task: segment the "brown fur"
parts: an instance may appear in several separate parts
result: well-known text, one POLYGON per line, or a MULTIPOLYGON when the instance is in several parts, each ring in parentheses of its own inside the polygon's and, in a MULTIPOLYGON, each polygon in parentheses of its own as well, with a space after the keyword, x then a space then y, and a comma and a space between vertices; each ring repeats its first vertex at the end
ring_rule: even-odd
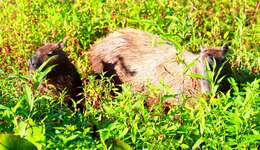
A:
POLYGON ((159 84, 160 80, 171 86, 176 93, 184 93, 191 96, 197 93, 207 93, 210 89, 209 82, 205 79, 191 78, 190 73, 196 73, 205 76, 206 74, 206 65, 207 61, 211 65, 215 57, 218 67, 222 64, 227 48, 226 44, 221 48, 202 48, 201 54, 194 54, 187 51, 181 54, 176 51, 176 48, 167 41, 162 39, 155 35, 135 29, 121 29, 110 34, 105 38, 92 46, 89 52, 89 59, 92 67, 95 73, 106 72, 111 75, 115 75, 115 83, 119 84, 124 83, 130 83, 134 85, 134 90, 136 91, 143 90, 145 83, 149 80, 154 84, 159 84))
MULTIPOLYGON (((83 91, 82 86, 82 82, 78 73, 75 67, 69 60, 66 54, 63 50, 63 43, 49 43, 37 49, 35 54, 30 60, 30 69, 36 69, 40 67, 46 60, 52 56, 55 56, 49 62, 46 67, 53 65, 57 65, 52 69, 52 71, 47 74, 47 80, 48 84, 52 84, 53 85, 60 91, 66 90, 69 97, 70 98, 66 98, 67 104, 71 107, 72 107, 72 103, 71 98, 75 100, 75 101, 79 101, 82 97, 82 93, 83 91)), ((82 104, 80 104, 76 107, 81 108, 83 108, 82 104)))

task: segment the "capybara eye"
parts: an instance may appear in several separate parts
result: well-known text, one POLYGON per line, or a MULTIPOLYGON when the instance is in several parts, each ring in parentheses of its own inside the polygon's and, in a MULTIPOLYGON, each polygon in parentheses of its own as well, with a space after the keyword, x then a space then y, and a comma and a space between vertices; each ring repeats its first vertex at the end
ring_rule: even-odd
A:
POLYGON ((53 56, 54 52, 55 51, 49 51, 47 55, 49 56, 53 56))

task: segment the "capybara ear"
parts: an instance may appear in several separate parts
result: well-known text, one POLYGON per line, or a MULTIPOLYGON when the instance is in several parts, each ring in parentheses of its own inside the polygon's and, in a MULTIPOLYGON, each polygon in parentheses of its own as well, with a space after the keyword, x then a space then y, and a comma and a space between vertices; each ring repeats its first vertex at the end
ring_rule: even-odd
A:
POLYGON ((228 46, 225 42, 222 47, 221 46, 221 50, 225 53, 224 54, 228 51, 228 46))
POLYGON ((57 47, 63 49, 64 47, 64 42, 62 41, 57 43, 57 47))

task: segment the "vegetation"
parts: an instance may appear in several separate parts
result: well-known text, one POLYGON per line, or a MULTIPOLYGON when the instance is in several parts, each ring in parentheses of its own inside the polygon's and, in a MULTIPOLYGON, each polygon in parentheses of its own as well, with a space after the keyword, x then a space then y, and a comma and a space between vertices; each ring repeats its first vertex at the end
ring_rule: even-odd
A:
POLYGON ((260 110, 260 79, 259 72, 260 66, 259 11, 260 3, 254 0, 215 1, 197 0, 188 1, 178 0, 174 1, 168 0, 76 0, 36 0, 32 1, 24 0, 0 0, 0 129, 0 133, 5 133, 19 135, 36 145, 38 149, 132 149, 179 149, 258 149, 260 144, 260 110), (156 34, 174 43, 179 51, 186 50, 198 52, 200 45, 211 46, 221 46, 224 42, 230 45, 228 60, 232 67, 232 75, 229 79, 232 88, 226 93, 211 93, 209 100, 201 97, 196 97, 197 103, 195 108, 191 108, 184 104, 172 108, 167 112, 163 111, 162 103, 154 105, 152 111, 144 106, 149 96, 159 97, 161 102, 173 97, 174 93, 167 87, 157 87, 149 86, 149 94, 132 93, 130 85, 124 85, 121 92, 117 91, 110 79, 102 76, 98 78, 92 73, 88 63, 87 52, 90 45, 116 29, 127 27, 135 28, 156 34), (44 76, 47 72, 38 71, 32 74, 28 68, 28 60, 37 48, 47 42, 57 42, 66 39, 66 51, 80 73, 84 82, 84 95, 86 99, 86 111, 82 112, 71 111, 63 102, 63 96, 55 96, 50 93, 40 93, 37 89, 44 76), (92 103, 99 104, 96 109, 92 103))

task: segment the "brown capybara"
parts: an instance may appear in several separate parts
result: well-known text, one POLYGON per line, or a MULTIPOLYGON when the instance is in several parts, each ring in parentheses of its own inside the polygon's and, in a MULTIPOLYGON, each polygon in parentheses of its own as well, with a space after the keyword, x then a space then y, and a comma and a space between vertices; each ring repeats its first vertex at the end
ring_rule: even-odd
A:
MULTIPOLYGON (((58 43, 48 43, 41 47, 37 49, 35 55, 30 59, 29 63, 30 69, 36 69, 38 68, 46 61, 51 57, 52 57, 46 65, 46 67, 54 65, 54 68, 48 73, 46 77, 48 85, 49 84, 51 84, 55 86, 57 90, 61 91, 66 90, 67 94, 67 97, 65 98, 66 102, 71 109, 72 107, 72 103, 71 98, 76 101, 77 101, 81 100, 83 96, 82 97, 83 92, 82 83, 80 76, 75 67, 70 61, 67 56, 65 52, 63 51, 64 45, 64 43, 60 42, 58 43)), ((77 104, 77 108, 82 109, 83 107, 82 103, 77 104)))
POLYGON ((205 77, 207 73, 206 68, 212 68, 214 60, 216 60, 217 70, 223 62, 225 54, 228 48, 225 44, 220 48, 201 48, 200 54, 196 54, 186 51, 180 54, 173 45, 157 36, 146 32, 134 29, 122 29, 109 34, 107 37, 91 46, 89 53, 89 58, 91 66, 95 73, 106 72, 111 75, 115 75, 114 81, 116 84, 127 83, 131 83, 134 87, 134 91, 139 91, 144 90, 144 86, 147 81, 149 81, 155 85, 162 81, 166 84, 170 85, 175 93, 183 93, 192 96, 199 93, 206 93, 210 91, 210 84, 208 80, 204 78, 197 78, 191 77, 191 74, 200 74, 200 76, 205 77), (205 66, 209 63, 209 67, 205 66))

